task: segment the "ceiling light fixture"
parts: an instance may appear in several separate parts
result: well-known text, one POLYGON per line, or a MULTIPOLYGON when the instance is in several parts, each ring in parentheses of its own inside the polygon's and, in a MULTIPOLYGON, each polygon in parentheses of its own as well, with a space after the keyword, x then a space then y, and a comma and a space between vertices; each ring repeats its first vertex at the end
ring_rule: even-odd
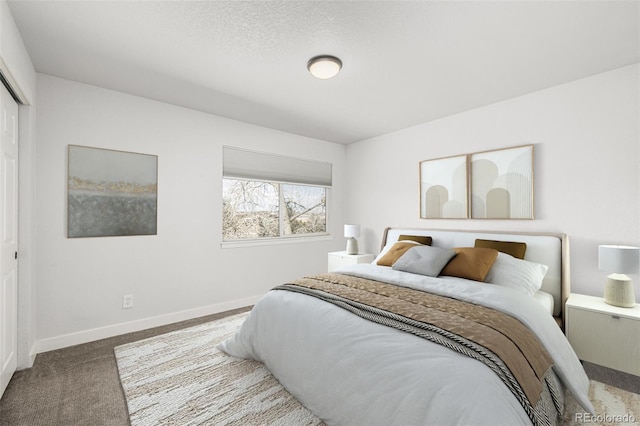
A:
POLYGON ((336 57, 328 55, 322 55, 311 58, 306 65, 310 73, 315 77, 321 79, 328 79, 333 77, 338 74, 342 66, 342 63, 340 59, 336 57))

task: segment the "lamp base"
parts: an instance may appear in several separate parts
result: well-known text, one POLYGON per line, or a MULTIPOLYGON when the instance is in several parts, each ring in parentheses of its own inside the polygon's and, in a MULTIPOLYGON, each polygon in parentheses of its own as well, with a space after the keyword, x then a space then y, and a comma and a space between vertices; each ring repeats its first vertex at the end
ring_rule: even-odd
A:
POLYGON ((635 306, 635 296, 633 286, 630 278, 623 274, 610 274, 607 278, 604 295, 604 299, 606 303, 615 306, 627 308, 631 308, 635 306))
POLYGON ((353 255, 358 254, 358 245, 357 240, 353 237, 348 237, 347 242, 346 251, 348 255, 353 255))

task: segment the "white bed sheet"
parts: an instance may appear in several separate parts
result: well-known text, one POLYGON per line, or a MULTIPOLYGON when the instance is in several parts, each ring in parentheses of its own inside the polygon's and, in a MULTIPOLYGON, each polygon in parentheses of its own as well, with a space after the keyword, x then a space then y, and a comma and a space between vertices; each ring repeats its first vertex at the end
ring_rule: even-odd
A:
MULTIPOLYGON (((355 316, 340 308, 312 297, 287 291, 272 291, 258 302, 237 334, 218 347, 232 356, 262 361, 287 390, 328 424, 345 425, 492 424, 530 424, 530 420, 516 399, 493 372, 483 364, 429 341, 355 316)), ((582 406, 589 412, 594 412, 588 397, 588 379, 576 356, 553 319, 540 304, 532 303, 529 296, 513 290, 455 278, 436 279, 365 264, 342 268, 341 272, 366 278, 372 278, 486 305, 510 313, 528 325, 539 337, 554 359, 554 371, 582 406)))
POLYGON ((538 291, 533 295, 534 299, 540 303, 549 314, 553 316, 554 310, 554 300, 553 295, 547 292, 542 291, 538 291))

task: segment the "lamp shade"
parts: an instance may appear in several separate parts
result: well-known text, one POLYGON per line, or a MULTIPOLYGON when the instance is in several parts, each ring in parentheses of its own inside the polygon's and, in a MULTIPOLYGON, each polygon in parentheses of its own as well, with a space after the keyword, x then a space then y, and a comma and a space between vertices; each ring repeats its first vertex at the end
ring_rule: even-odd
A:
POLYGON ((640 248, 628 246, 610 245, 599 245, 598 251, 599 255, 599 269, 608 272, 622 274, 634 274, 638 273, 640 266, 640 248))
POLYGON ((356 238, 360 236, 360 225, 356 224, 345 224, 344 227, 344 237, 349 238, 356 238))

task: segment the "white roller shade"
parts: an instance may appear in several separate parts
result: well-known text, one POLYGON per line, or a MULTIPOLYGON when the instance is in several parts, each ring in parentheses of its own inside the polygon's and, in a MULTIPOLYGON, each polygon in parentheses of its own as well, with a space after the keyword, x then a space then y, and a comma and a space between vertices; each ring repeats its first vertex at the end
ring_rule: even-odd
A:
POLYGON ((227 178, 235 178, 282 182, 324 186, 328 187, 332 185, 332 164, 328 163, 247 150, 229 147, 223 147, 223 176, 227 178))

